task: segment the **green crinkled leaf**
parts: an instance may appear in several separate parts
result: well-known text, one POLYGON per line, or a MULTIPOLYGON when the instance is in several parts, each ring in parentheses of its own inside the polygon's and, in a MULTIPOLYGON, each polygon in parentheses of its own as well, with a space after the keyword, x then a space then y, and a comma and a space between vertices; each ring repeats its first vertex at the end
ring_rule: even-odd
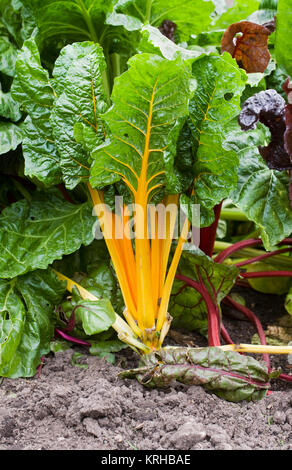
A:
POLYGON ((258 146, 265 146, 269 141, 270 134, 267 128, 263 124, 258 124, 257 129, 245 132, 240 129, 236 123, 230 127, 226 141, 228 145, 235 150, 240 160, 238 171, 238 180, 236 189, 230 193, 230 197, 235 205, 239 207, 249 220, 255 222, 260 230, 264 246, 267 250, 271 250, 273 246, 291 234, 292 230, 292 212, 289 201, 289 178, 287 172, 273 170, 269 169, 266 163, 259 153, 258 146))
POLYGON ((11 42, 8 37, 4 36, 0 37, 0 71, 5 74, 9 76, 13 76, 14 74, 14 68, 17 55, 17 49, 15 45, 11 43, 11 42))
POLYGON ((93 187, 101 188, 114 183, 122 179, 131 188, 137 189, 138 180, 142 167, 142 162, 147 166, 148 192, 158 187, 168 184, 172 177, 174 156, 176 151, 176 141, 183 122, 182 120, 188 113, 188 102, 192 93, 191 80, 189 67, 179 59, 172 62, 155 55, 145 54, 140 54, 131 58, 129 62, 129 70, 116 79, 112 95, 113 106, 102 116, 110 130, 110 138, 101 146, 92 151, 93 162, 90 181, 93 187))
POLYGON ((148 23, 153 26, 158 27, 162 24, 164 20, 169 20, 177 24, 177 31, 181 41, 187 40, 189 36, 207 28, 211 21, 210 15, 214 10, 214 6, 211 1, 197 0, 185 0, 178 2, 175 0, 154 0, 151 2, 143 0, 118 0, 115 4, 112 12, 107 16, 106 23, 116 26, 122 26, 129 31, 140 30, 143 25, 148 23))
POLYGON ((216 347, 198 348, 166 347, 159 351, 142 357, 138 368, 123 372, 119 375, 123 378, 135 378, 142 384, 148 387, 166 388, 175 380, 186 385, 200 385, 224 399, 233 402, 239 402, 243 400, 252 401, 258 400, 264 397, 268 389, 271 376, 265 363, 248 356, 244 356, 239 353, 231 351, 225 351, 216 347))
POLYGON ((0 376, 13 378, 33 376, 42 356, 50 352, 50 342, 54 334, 53 313, 54 305, 60 301, 65 291, 65 287, 51 271, 36 271, 10 280, 0 279, 0 376))
POLYGON ((99 45, 89 42, 82 42, 67 46, 62 51, 58 59, 53 73, 58 95, 51 116, 51 121, 56 145, 61 158, 61 164, 64 180, 68 188, 74 188, 80 181, 84 181, 89 174, 89 162, 90 150, 104 141, 104 130, 99 115, 108 108, 103 88, 103 73, 106 67, 103 51, 99 45))
POLYGON ((194 195, 191 199, 192 203, 200 204, 201 212, 201 227, 209 225, 213 219, 213 207, 227 197, 232 189, 236 186, 237 176, 238 158, 235 151, 225 147, 226 126, 240 112, 240 97, 245 87, 246 75, 244 71, 240 69, 228 53, 225 53, 221 56, 211 55, 207 57, 202 57, 193 63, 193 75, 197 82, 197 87, 194 95, 190 103, 190 117, 187 122, 191 130, 193 142, 190 142, 195 159, 193 171, 194 183, 194 195))
POLYGON ((292 76, 292 60, 290 52, 290 48, 291 42, 290 40, 292 27, 292 15, 291 0, 278 0, 277 12, 276 17, 276 30, 275 47, 276 59, 278 64, 285 69, 287 75, 292 76))
POLYGON ((36 177, 47 186, 57 184, 61 182, 60 158, 58 154, 54 139, 50 122, 50 116, 52 109, 55 95, 48 72, 41 65, 39 52, 36 43, 34 39, 28 39, 24 44, 18 56, 15 66, 15 70, 16 74, 11 89, 13 99, 19 102, 22 108, 28 115, 24 123, 23 130, 23 153, 25 161, 25 174, 30 177, 36 177))
POLYGON ((20 127, 12 123, 8 122, 0 122, 0 155, 8 152, 11 150, 15 150, 17 147, 22 141, 22 132, 20 127))
POLYGON ((82 301, 82 304, 75 309, 75 313, 81 320, 84 331, 87 335, 93 335, 98 334, 109 329, 114 322, 116 318, 115 313, 110 301, 107 299, 101 299, 97 301, 82 301))
MULTIPOLYGON (((199 248, 193 247, 191 251, 187 250, 183 251, 177 272, 195 281, 199 281, 205 286, 212 298, 215 305, 220 308, 221 301, 231 290, 237 277, 239 272, 236 267, 217 263, 203 253, 199 248)), ((208 328, 207 308, 204 300, 201 294, 193 288, 186 285, 184 281, 175 278, 170 299, 169 308, 169 312, 173 318, 172 323, 173 327, 184 328, 190 331, 196 330, 206 336, 208 328)))
POLYGON ((19 103, 15 102, 12 97, 10 92, 4 93, 0 88, 0 116, 1 116, 14 122, 18 122, 22 115, 20 111, 19 103))
POLYGON ((82 244, 87 245, 91 243, 94 237, 93 228, 95 220, 92 214, 92 208, 89 202, 74 205, 52 193, 37 193, 30 203, 25 200, 18 201, 5 209, 0 216, 0 278, 11 278, 35 269, 44 269, 55 260, 60 258, 79 249, 82 244))

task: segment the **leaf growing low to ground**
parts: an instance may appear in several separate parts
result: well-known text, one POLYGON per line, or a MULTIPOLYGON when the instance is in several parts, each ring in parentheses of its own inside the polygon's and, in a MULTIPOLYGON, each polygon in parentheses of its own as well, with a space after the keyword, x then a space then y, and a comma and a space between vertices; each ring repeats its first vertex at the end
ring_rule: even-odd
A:
POLYGON ((159 351, 146 356, 141 359, 139 368, 126 371, 119 374, 123 378, 135 378, 142 384, 148 387, 159 387, 163 388, 169 386, 174 380, 187 385, 200 385, 227 400, 235 402, 243 400, 257 400, 262 398, 268 390, 270 378, 275 375, 269 373, 265 364, 258 361, 251 357, 245 356, 233 351, 223 351, 219 348, 199 348, 165 347, 159 351))

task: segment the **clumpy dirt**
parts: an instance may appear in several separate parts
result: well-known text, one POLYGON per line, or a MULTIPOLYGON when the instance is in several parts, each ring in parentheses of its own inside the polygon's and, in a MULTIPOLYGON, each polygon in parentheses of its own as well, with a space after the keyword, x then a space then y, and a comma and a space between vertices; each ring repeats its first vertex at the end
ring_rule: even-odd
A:
MULTIPOLYGON (((84 354, 81 361, 85 368, 76 366, 72 360, 75 349, 47 356, 40 375, 29 379, 3 379, 0 386, 0 450, 211 450, 292 450, 292 384, 278 380, 272 382, 271 393, 258 402, 247 402, 233 403, 225 401, 197 386, 189 387, 178 384, 166 390, 147 389, 135 381, 119 379, 118 373, 125 368, 135 366, 136 356, 131 350, 124 350, 116 355, 116 365, 111 365, 105 360, 88 355, 86 350, 76 349, 84 354)), ((284 313, 282 299, 277 296, 269 296, 242 289, 242 293, 265 326, 276 320, 284 313)), ((224 324, 235 341, 249 342, 255 332, 254 327, 240 315, 224 307, 223 312, 224 324)), ((284 373, 289 373, 287 357, 271 356, 272 367, 282 367, 284 373)), ((205 339, 194 333, 192 336, 195 344, 206 345, 205 339)))

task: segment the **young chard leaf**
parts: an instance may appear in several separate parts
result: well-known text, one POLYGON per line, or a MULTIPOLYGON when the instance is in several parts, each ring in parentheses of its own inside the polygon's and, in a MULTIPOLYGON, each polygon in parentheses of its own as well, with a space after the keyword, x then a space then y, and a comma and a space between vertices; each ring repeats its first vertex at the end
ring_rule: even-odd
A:
POLYGON ((116 318, 114 310, 111 303, 108 299, 101 299, 97 301, 82 301, 81 305, 76 307, 75 313, 81 320, 83 329, 87 335, 94 335, 100 333, 109 329, 114 322, 116 318))
POLYGON ((37 271, 9 280, 0 279, 0 376, 13 378, 20 377, 29 377, 34 375, 42 357, 50 351, 50 343, 54 332, 53 313, 54 305, 60 302, 65 292, 65 287, 51 271, 37 271))
POLYGON ((247 21, 241 21, 241 22, 230 25, 223 35, 221 43, 221 52, 227 51, 235 58, 239 65, 245 69, 247 73, 264 72, 267 67, 270 60, 270 54, 268 48, 268 38, 270 34, 270 31, 262 25, 260 25, 247 21), (239 33, 243 34, 239 37, 235 37, 239 33))
POLYGON ((35 269, 46 269, 54 260, 62 258, 63 255, 71 253, 79 249, 82 244, 88 245, 92 242, 94 237, 93 230, 95 219, 92 215, 92 209, 89 202, 75 205, 65 201, 53 193, 37 193, 30 203, 25 200, 21 200, 6 208, 0 215, 0 244, 1 248, 0 261, 0 278, 11 278, 35 269))

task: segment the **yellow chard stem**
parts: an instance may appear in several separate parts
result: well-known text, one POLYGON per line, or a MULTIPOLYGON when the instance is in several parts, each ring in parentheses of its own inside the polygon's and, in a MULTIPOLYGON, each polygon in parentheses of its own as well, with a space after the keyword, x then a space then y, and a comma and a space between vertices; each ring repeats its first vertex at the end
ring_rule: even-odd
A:
POLYGON ((110 227, 113 227, 112 218, 112 214, 107 211, 106 207, 101 198, 98 191, 92 188, 88 185, 92 200, 95 208, 98 204, 100 208, 103 208, 105 221, 103 224, 100 220, 98 212, 96 214, 100 221, 101 229, 103 232, 106 244, 109 252, 116 272, 123 296, 125 303, 127 307, 134 317, 136 316, 136 306, 132 296, 131 290, 128 281, 127 273, 126 273, 124 264, 115 239, 113 237, 114 233, 110 232, 110 227))
POLYGON ((243 344, 232 344, 221 346, 219 347, 224 350, 229 350, 238 352, 253 353, 264 354, 262 353, 273 354, 292 354, 292 346, 279 346, 261 345, 245 344, 241 343, 243 344))
POLYGON ((169 269, 163 289, 156 327, 157 331, 160 331, 164 323, 167 319, 167 311, 171 292, 176 272, 184 245, 187 238, 190 223, 186 217, 179 240, 169 269))
POLYGON ((151 260, 150 243, 148 238, 147 221, 147 201, 148 187, 147 178, 149 155, 149 150, 151 131, 151 126, 153 111, 154 98, 157 81, 152 90, 152 94, 149 106, 149 112, 147 122, 147 127, 145 137, 145 143, 140 174, 138 184, 137 191, 135 194, 135 205, 136 209, 135 220, 135 230, 136 234, 135 243, 136 267, 137 279, 137 316, 138 324, 142 330, 151 329, 155 326, 155 308, 153 300, 151 268, 151 260))
MULTIPOLYGON (((169 257, 173 236, 176 220, 178 212, 171 210, 170 212, 166 212, 165 228, 165 232, 162 247, 162 259, 160 289, 161 289, 160 294, 161 298, 166 275, 169 257)), ((166 207, 173 204, 178 205, 179 198, 178 194, 174 195, 168 195, 165 203, 166 207)))

